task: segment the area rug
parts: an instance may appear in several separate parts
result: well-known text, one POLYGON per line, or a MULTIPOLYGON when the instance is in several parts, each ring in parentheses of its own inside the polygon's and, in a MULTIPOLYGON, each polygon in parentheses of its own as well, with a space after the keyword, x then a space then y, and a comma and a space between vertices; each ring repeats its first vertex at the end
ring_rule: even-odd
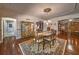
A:
POLYGON ((43 48, 43 42, 42 42, 38 45, 39 44, 35 42, 31 42, 31 44, 26 43, 28 42, 23 42, 19 44, 19 46, 24 56, 25 55, 63 55, 64 54, 67 42, 66 40, 58 38, 57 37, 54 44, 55 45, 51 44, 51 49, 50 47, 50 43, 46 43, 44 47, 44 51, 43 48), (39 48, 39 49, 38 50, 38 48, 39 48))

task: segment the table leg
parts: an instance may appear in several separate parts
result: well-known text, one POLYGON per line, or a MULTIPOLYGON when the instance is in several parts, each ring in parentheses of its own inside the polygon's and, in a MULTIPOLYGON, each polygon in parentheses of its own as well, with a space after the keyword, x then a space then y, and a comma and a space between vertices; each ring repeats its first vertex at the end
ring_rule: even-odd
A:
POLYGON ((51 48, 52 40, 51 42, 50 40, 50 50, 51 48))
POLYGON ((44 44, 45 46, 44 37, 43 39, 43 52, 44 50, 44 44))
POLYGON ((39 39, 38 41, 38 52, 39 50, 39 39))

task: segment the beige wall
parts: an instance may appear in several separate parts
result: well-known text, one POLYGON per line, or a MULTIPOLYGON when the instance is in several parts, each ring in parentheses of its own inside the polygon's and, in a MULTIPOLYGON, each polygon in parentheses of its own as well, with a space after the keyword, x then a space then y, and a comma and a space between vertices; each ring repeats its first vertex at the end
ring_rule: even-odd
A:
MULTIPOLYGON (((43 19, 40 19, 36 17, 30 15, 30 16, 26 14, 20 14, 20 13, 10 9, 8 11, 7 7, 6 9, 4 8, 0 8, 0 17, 4 17, 2 16, 7 17, 8 17, 16 19, 16 21, 17 25, 16 23, 17 31, 17 39, 21 38, 21 28, 20 24, 21 26, 20 21, 28 21, 36 23, 34 22, 41 20, 43 21, 43 19), (29 20, 26 19, 31 19, 29 20)), ((52 21, 53 27, 52 25, 53 29, 54 29, 58 31, 58 21, 61 20, 66 19, 79 18, 79 14, 70 14, 72 15, 67 15, 63 16, 50 19, 48 20, 52 20, 52 21)), ((44 31, 46 28, 46 25, 44 25, 44 29, 45 27, 44 31)))
POLYGON ((19 13, 13 10, 6 8, 0 8, 0 17, 7 17, 12 18, 16 18, 16 17, 19 13))
POLYGON ((22 14, 24 15, 19 15, 16 17, 17 21, 17 39, 21 38, 21 23, 19 22, 23 21, 34 22, 34 25, 37 25, 35 24, 37 21, 41 21, 39 20, 43 21, 43 19, 39 19, 39 18, 27 15, 26 15, 22 14), (28 21, 28 19, 29 19, 29 20, 28 21))

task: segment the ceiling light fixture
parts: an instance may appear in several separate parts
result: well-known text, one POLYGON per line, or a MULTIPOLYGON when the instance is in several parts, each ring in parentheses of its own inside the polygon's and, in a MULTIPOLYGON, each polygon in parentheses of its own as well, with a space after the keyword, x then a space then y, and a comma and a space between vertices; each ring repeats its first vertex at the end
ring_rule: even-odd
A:
POLYGON ((70 23, 72 20, 73 19, 69 19, 70 23))
MULTIPOLYGON (((51 8, 46 8, 42 11, 47 14, 48 17, 49 12, 53 11, 52 10, 51 8)), ((51 24, 51 21, 47 19, 45 19, 46 21, 44 22, 48 25, 50 22, 51 24)))
POLYGON ((44 11, 46 13, 48 13, 53 9, 49 8, 45 8, 44 11))

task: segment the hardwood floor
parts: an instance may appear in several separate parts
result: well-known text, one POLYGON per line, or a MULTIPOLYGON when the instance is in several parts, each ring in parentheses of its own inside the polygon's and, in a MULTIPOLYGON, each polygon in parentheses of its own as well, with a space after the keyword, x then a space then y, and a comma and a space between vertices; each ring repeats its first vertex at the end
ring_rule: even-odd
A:
POLYGON ((23 39, 17 39, 17 41, 15 37, 10 37, 8 38, 4 38, 4 42, 0 44, 0 55, 22 55, 22 53, 20 49, 18 44, 24 42, 25 41, 29 41, 27 42, 32 41, 30 40, 34 37, 23 39))
POLYGON ((67 42, 65 54, 68 55, 79 55, 79 36, 77 36, 73 34, 69 36, 65 34, 60 34, 57 36, 63 39, 67 40, 67 42))
POLYGON ((16 39, 14 37, 10 37, 8 38, 4 38, 4 42, 0 44, 0 54, 3 55, 12 55, 21 54, 19 48, 18 50, 18 45, 16 43, 16 39))
MULTIPOLYGON (((21 51, 18 45, 20 43, 26 41, 28 42, 32 40, 33 38, 32 37, 24 39, 18 39, 17 41, 15 37, 12 38, 5 38, 3 43, 0 44, 0 55, 22 55, 21 51), (7 39, 9 40, 6 40, 7 39)), ((68 38, 66 34, 59 34, 58 37, 63 39, 67 40, 66 51, 65 50, 65 55, 79 55, 79 37, 74 35, 72 35, 68 38)))

